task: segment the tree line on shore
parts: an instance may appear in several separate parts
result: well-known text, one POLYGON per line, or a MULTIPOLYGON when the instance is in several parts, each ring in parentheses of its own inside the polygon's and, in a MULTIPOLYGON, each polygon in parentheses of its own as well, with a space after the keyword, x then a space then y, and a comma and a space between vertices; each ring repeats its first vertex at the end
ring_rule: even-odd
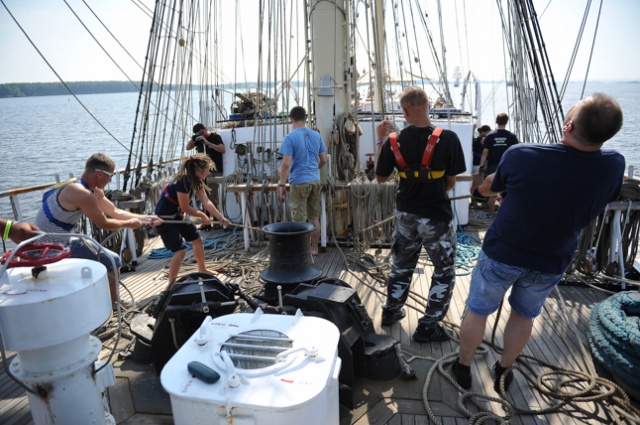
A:
MULTIPOLYGON (((70 95, 69 90, 62 83, 56 82, 50 82, 48 83, 12 83, 0 84, 0 98, 15 97, 40 96, 63 95, 70 95)), ((121 93, 122 92, 138 92, 140 83, 136 82, 132 83, 127 81, 83 81, 79 82, 70 82, 66 83, 70 90, 75 94, 121 93)))
MULTIPOLYGON (((86 94, 119 93, 126 92, 138 92, 140 88, 140 82, 120 81, 77 81, 75 82, 68 82, 65 84, 58 82, 16 83, 8 83, 0 84, 0 98, 39 96, 70 95, 70 91, 75 95, 86 94)), ((238 90, 237 84, 232 83, 220 84, 217 89, 238 90)), ((248 87, 255 86, 256 82, 242 83, 247 88, 243 91, 249 92, 248 87)), ((175 85, 162 85, 163 90, 173 90, 175 85)), ((303 82, 290 82, 297 87, 302 87, 303 82)), ((199 90, 201 85, 192 85, 189 89, 199 90)), ((271 88, 274 84, 267 84, 271 88)), ((159 87, 156 83, 154 89, 159 87)))

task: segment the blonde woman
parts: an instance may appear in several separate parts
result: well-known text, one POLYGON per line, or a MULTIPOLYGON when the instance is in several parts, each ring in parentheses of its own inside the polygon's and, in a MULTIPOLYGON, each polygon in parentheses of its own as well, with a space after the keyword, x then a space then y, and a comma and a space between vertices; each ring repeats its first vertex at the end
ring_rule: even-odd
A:
MULTIPOLYGON (((168 219, 170 215, 176 220, 183 220, 185 214, 202 219, 202 224, 206 225, 210 223, 210 219, 205 212, 192 207, 190 200, 193 195, 197 196, 205 210, 226 226, 230 225, 229 220, 223 216, 207 196, 210 189, 205 182, 213 165, 212 161, 206 154, 198 154, 188 157, 172 180, 165 185, 162 195, 156 206, 155 213, 168 219)), ((207 269, 205 263, 203 240, 198 230, 193 222, 184 219, 184 223, 164 223, 156 228, 166 248, 173 252, 169 268, 169 281, 170 285, 174 284, 187 251, 186 241, 191 242, 194 256, 199 272, 215 274, 215 272, 207 269)))

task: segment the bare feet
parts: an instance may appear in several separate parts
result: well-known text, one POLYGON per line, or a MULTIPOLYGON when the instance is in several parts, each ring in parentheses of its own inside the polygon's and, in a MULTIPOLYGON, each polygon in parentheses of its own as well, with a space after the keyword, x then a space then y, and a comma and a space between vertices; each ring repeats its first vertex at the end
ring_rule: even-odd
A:
POLYGON ((213 275, 217 275, 219 274, 218 271, 214 271, 209 269, 204 268, 206 269, 200 270, 198 271, 201 273, 208 273, 213 275))

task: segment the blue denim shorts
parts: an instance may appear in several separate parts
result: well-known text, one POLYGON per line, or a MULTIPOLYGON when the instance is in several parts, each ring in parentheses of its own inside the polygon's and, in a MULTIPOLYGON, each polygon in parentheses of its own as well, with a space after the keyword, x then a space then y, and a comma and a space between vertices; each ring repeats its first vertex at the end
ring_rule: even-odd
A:
POLYGON ((122 264, 119 256, 114 252, 105 248, 100 249, 100 256, 99 260, 96 254, 98 247, 90 242, 86 242, 86 243, 79 239, 72 239, 70 242, 71 254, 71 258, 77 258, 93 260, 97 260, 105 266, 109 272, 113 271, 113 266, 111 261, 111 257, 114 260, 117 268, 119 270, 122 264), (91 249, 86 245, 91 244, 91 249))
POLYGON ((542 307, 549 293, 556 287, 563 274, 554 274, 544 273, 521 267, 513 266, 493 260, 481 251, 472 275, 469 295, 466 302, 467 308, 477 316, 485 317, 495 312, 508 289, 512 288, 508 300, 513 310, 524 318, 533 319, 541 313, 542 307))

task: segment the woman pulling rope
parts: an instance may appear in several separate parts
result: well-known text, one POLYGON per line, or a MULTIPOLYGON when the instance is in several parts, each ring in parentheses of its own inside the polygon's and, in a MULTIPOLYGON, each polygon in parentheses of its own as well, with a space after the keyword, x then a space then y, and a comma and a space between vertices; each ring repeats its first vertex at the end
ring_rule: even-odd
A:
MULTIPOLYGON (((160 216, 172 216, 177 220, 182 220, 184 214, 200 217, 204 225, 210 224, 210 220, 205 212, 195 209, 190 202, 191 196, 195 194, 198 198, 206 211, 226 226, 230 226, 230 221, 220 213, 216 207, 209 199, 207 194, 210 190, 206 183, 206 179, 213 165, 211 160, 206 154, 197 154, 189 157, 181 166, 175 177, 165 185, 162 195, 156 206, 156 214, 160 216)), ((156 228, 166 248, 173 252, 169 268, 169 284, 173 286, 187 251, 185 240, 192 243, 193 254, 198 266, 198 272, 217 274, 206 268, 205 261, 203 240, 194 223, 188 220, 180 223, 173 222, 162 224, 156 228)))

